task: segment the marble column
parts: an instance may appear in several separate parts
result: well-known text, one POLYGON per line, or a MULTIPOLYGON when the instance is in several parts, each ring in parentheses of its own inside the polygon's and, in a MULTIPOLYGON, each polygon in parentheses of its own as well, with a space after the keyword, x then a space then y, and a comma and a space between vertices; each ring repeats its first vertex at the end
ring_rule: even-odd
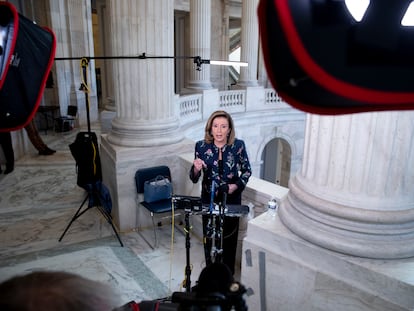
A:
POLYGON ((392 259, 414 257, 414 198, 413 194, 414 178, 414 111, 404 112, 383 112, 365 113, 340 116, 326 116, 308 115, 302 169, 290 182, 288 198, 281 204, 279 215, 284 225, 297 235, 312 243, 343 254, 374 259, 392 259))
POLYGON ((257 12, 258 0, 243 0, 242 5, 241 37, 241 61, 248 63, 248 67, 240 67, 240 77, 238 82, 238 86, 247 87, 251 87, 258 86, 257 75, 257 70, 259 46, 259 34, 257 12))
MULTIPOLYGON (((104 133, 108 133, 112 127, 112 121, 116 116, 116 107, 114 99, 114 85, 113 62, 110 60, 97 60, 96 67, 100 68, 101 80, 101 107, 104 107, 100 112, 101 131, 104 133)), ((96 0, 96 7, 99 30, 96 35, 98 39, 98 47, 97 54, 101 56, 115 56, 111 49, 111 37, 112 31, 110 27, 109 7, 106 0, 96 0)))
MULTIPOLYGON (((54 31, 57 41, 56 58, 68 58, 90 56, 94 56, 91 3, 87 1, 75 0, 63 1, 65 0, 50 0, 48 4, 51 12, 50 23, 50 28, 54 31)), ((79 90, 81 78, 80 60, 60 60, 55 62, 56 79, 55 84, 58 90, 58 96, 61 115, 67 115, 67 109, 68 105, 74 105, 78 107, 79 124, 86 125, 87 119, 85 93, 79 90)), ((98 119, 98 114, 95 71, 94 61, 92 59, 89 63, 87 73, 88 85, 90 90, 89 97, 89 109, 90 121, 93 122, 98 119)))
POLYGON ((179 181, 177 176, 178 166, 175 159, 180 152, 188 152, 189 148, 194 148, 193 143, 185 143, 180 128, 177 98, 174 92, 174 54, 174 0, 110 0, 108 10, 111 32, 111 50, 114 56, 139 56, 144 53, 148 58, 113 59, 114 93, 116 108, 116 116, 112 120, 109 132, 101 136, 101 156, 103 180, 110 190, 113 204, 112 214, 121 231, 134 229, 138 227, 145 227, 150 218, 138 203, 143 199, 137 197, 134 179, 136 169, 160 165, 169 165, 173 178, 173 184, 179 181), (156 58, 164 55, 170 58, 156 58))
MULTIPOLYGON (((110 28, 109 15, 108 8, 105 0, 97 0, 96 3, 98 23, 100 28, 99 36, 100 50, 100 56, 115 56, 111 50, 111 43, 109 39, 112 32, 110 28)), ((112 62, 107 60, 98 60, 96 66, 100 65, 101 73, 101 85, 103 106, 106 111, 116 112, 116 109, 114 98, 113 78, 114 76, 112 70, 112 62)))
MULTIPOLYGON (((199 56, 203 59, 210 59, 211 55, 211 0, 190 0, 190 56, 199 56)), ((196 70, 196 65, 192 63, 192 68, 189 75, 188 88, 198 90, 211 89, 212 85, 210 79, 210 65, 205 64, 201 66, 201 70, 196 70)))
MULTIPOLYGON (((114 91, 117 114, 112 123, 112 128, 108 136, 108 141, 116 145, 130 147, 140 147, 173 144, 183 139, 182 135, 179 131, 179 122, 176 109, 174 90, 174 58, 148 58, 146 59, 113 59, 114 91)), ((174 56, 174 25, 173 21, 174 5, 173 0, 157 0, 153 1, 143 0, 131 0, 119 1, 111 0, 109 13, 112 33, 112 52, 117 56, 137 56, 144 53, 148 56, 174 56)))
MULTIPOLYGON (((229 1, 213 1, 211 9, 211 50, 210 59, 215 60, 227 60, 229 57, 230 42, 229 37, 229 1)), ((217 89, 220 91, 228 90, 230 82, 229 67, 227 66, 210 66, 210 79, 213 89, 217 89)))

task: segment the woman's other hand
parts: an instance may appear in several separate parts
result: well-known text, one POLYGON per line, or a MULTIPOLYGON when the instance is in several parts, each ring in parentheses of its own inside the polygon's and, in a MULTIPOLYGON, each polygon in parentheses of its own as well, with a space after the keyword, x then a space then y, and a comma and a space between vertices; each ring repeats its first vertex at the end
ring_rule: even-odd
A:
POLYGON ((198 158, 193 161, 194 169, 194 173, 197 174, 201 171, 203 167, 207 167, 206 166, 205 162, 201 159, 198 158))

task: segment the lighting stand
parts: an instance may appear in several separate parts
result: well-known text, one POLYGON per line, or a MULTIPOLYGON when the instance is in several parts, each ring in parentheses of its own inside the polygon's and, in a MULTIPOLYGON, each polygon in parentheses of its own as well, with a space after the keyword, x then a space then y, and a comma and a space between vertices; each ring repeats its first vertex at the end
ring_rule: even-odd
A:
POLYGON ((126 59, 185 59, 192 59, 194 64, 196 65, 196 70, 201 72, 201 66, 204 64, 216 65, 233 66, 248 66, 248 63, 244 62, 234 61, 225 61, 215 60, 203 59, 199 56, 147 56, 145 52, 141 54, 136 56, 97 56, 73 57, 59 58, 55 58, 55 60, 81 60, 85 59, 87 60, 94 59, 103 60, 126 59))
MULTIPOLYGON (((90 197, 93 194, 88 193, 87 195, 81 204, 79 208, 70 221, 64 231, 60 237, 58 241, 61 242, 64 236, 69 229, 73 222, 91 208, 95 207, 93 206, 89 206, 85 209, 82 212, 82 208, 86 202, 90 197)), ((111 216, 102 206, 100 202, 99 201, 97 205, 96 206, 100 212, 111 226, 122 248, 124 246, 116 229, 112 221, 112 217, 111 216)))
MULTIPOLYGON (((87 180, 83 180, 80 183, 80 174, 82 174, 82 168, 78 166, 78 185, 87 190, 87 195, 59 239, 59 243, 61 241, 73 222, 91 208, 96 206, 101 213, 111 226, 122 248, 123 244, 117 231, 112 221, 112 217, 109 210, 104 207, 100 195, 100 190, 97 185, 101 180, 101 169, 99 155, 99 151, 97 141, 96 134, 91 131, 89 107, 89 98, 88 93, 89 91, 87 81, 87 73, 88 61, 85 57, 81 59, 82 75, 82 81, 80 90, 84 91, 85 95, 87 118, 87 124, 88 132, 79 132, 76 140, 74 144, 77 142, 83 144, 85 148, 81 151, 87 152, 88 147, 93 150, 93 153, 95 157, 94 162, 91 166, 94 167, 93 174, 84 174, 87 176, 87 180), (88 207, 81 212, 83 206, 88 199, 89 201, 88 207), (92 202, 95 204, 90 204, 92 202)), ((85 156, 83 153, 80 157, 85 156)), ((72 148, 71 150, 73 155, 72 148)), ((78 161, 78 159, 74 158, 78 161)))

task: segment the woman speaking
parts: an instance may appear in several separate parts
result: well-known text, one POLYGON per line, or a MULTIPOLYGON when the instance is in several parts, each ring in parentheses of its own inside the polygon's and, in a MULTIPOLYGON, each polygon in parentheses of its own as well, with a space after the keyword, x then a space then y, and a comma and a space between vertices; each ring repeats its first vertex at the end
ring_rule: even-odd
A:
MULTIPOLYGON (((205 127, 205 134, 204 139, 195 143, 195 158, 189 174, 193 183, 197 183, 202 174, 203 176, 202 180, 201 195, 202 203, 207 205, 213 203, 223 203, 223 198, 227 198, 225 204, 231 204, 240 205, 242 193, 251 175, 251 169, 245 145, 243 141, 236 138, 235 133, 234 124, 231 116, 226 111, 216 111, 209 118, 205 127)), ((239 223, 239 217, 224 216, 222 255, 223 263, 227 265, 233 274, 235 270, 235 259, 237 246, 239 223)), ((209 238, 208 234, 210 215, 203 215, 203 228, 206 265, 212 264, 211 252, 212 246, 212 238, 209 238)), ((216 223, 220 220, 216 219, 216 223)))

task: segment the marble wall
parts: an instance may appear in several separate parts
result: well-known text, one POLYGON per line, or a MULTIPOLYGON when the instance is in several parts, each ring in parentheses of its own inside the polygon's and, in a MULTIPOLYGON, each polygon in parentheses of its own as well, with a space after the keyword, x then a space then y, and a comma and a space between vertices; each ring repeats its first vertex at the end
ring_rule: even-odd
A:
POLYGON ((187 140, 179 144, 175 144, 166 146, 160 146, 156 148, 147 147, 136 148, 116 146, 109 143, 103 134, 101 145, 101 159, 103 170, 103 180, 110 190, 112 195, 114 210, 114 217, 121 230, 129 230, 138 227, 138 224, 144 226, 152 224, 148 215, 141 215, 138 211, 139 206, 136 201, 139 201, 136 190, 134 177, 137 169, 153 166, 162 165, 169 165, 171 172, 175 191, 180 191, 183 174, 177 154, 184 152, 190 153, 194 147, 194 143, 187 140))

